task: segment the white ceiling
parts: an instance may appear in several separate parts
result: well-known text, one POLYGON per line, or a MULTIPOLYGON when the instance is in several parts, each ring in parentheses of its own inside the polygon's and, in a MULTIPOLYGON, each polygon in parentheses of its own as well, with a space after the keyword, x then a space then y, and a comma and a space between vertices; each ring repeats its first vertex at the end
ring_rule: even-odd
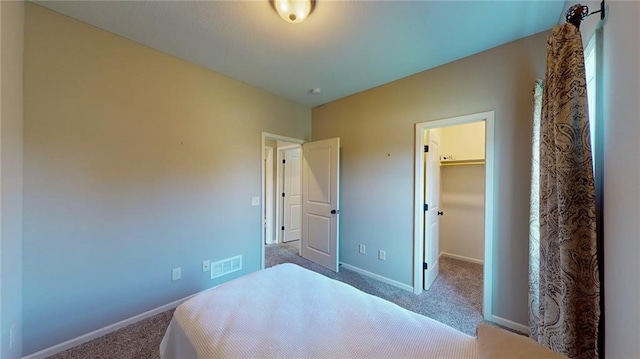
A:
POLYGON ((35 1, 41 5, 132 40, 218 72, 304 105, 313 107, 441 65, 550 28, 556 24, 563 9, 564 0, 516 1, 357 1, 318 0, 315 9, 305 22, 291 25, 280 18, 267 0, 255 1, 35 1), (310 95, 309 90, 316 87, 323 89, 320 95, 310 95))

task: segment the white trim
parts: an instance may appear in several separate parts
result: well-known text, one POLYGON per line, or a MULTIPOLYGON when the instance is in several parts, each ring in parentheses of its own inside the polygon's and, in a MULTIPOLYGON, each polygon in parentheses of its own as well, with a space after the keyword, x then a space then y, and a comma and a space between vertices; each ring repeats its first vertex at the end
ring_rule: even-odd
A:
POLYGON ((525 325, 518 323, 493 315, 491 321, 495 323, 516 331, 520 333, 528 335, 529 331, 529 327, 525 325))
POLYGON ((494 137, 494 111, 486 112, 485 132, 486 136, 485 141, 485 207, 484 211, 485 215, 484 230, 485 228, 484 241, 484 270, 483 281, 484 285, 483 292, 483 313, 484 319, 492 318, 493 292, 493 253, 494 203, 495 199, 494 194, 494 171, 495 155, 494 148, 495 144, 494 137))
POLYGON ((340 265, 344 268, 360 274, 364 275, 382 282, 396 287, 404 290, 412 292, 413 291, 413 287, 409 285, 396 281, 380 275, 376 274, 354 266, 341 262, 340 261, 340 265))
POLYGON ((31 354, 27 356, 22 357, 22 359, 43 359, 54 355, 87 342, 118 330, 122 328, 174 308, 191 298, 195 296, 218 287, 218 285, 207 289, 153 309, 104 327, 82 335, 31 354))
MULTIPOLYGON (((278 141, 284 141, 299 144, 306 142, 304 140, 278 135, 266 132, 262 132, 261 135, 260 158, 261 168, 261 188, 260 190, 263 197, 264 195, 265 171, 263 157, 263 150, 262 150, 265 146, 265 141, 267 138, 272 139, 278 141)), ((261 254, 261 261, 260 268, 263 269, 265 268, 265 238, 264 231, 261 230, 260 242, 261 254)), ((262 201, 260 211, 259 218, 260 228, 262 228, 262 216, 265 210, 264 205, 265 207, 264 201, 262 201)))
POLYGON ((289 137, 275 134, 266 132, 262 132, 262 138, 267 138, 278 141, 288 142, 296 144, 301 144, 305 143, 305 140, 289 137))
POLYGON ((279 146, 278 145, 278 150, 284 151, 299 148, 301 148, 301 144, 289 144, 291 145, 279 146))
POLYGON ((464 256, 450 253, 446 252, 441 252, 438 257, 446 257, 464 261, 479 264, 483 265, 481 264, 485 263, 481 260, 464 256))
POLYGON ((413 293, 420 294, 423 290, 423 271, 422 267, 423 259, 424 213, 423 208, 424 188, 423 184, 424 172, 424 165, 422 159, 424 145, 423 132, 428 129, 485 121, 485 189, 484 252, 484 264, 483 315, 485 320, 492 318, 492 269, 493 257, 494 193, 494 141, 494 111, 483 112, 451 118, 419 123, 415 124, 415 151, 414 158, 415 162, 414 181, 414 262, 413 293))
POLYGON ((424 231, 424 212, 420 210, 423 208, 424 188, 422 179, 425 171, 423 160, 424 146, 424 124, 418 123, 415 128, 415 151, 414 158, 415 162, 414 179, 415 194, 414 201, 414 257, 413 292, 416 294, 421 294, 423 290, 424 277, 422 265, 424 258, 424 245, 423 241, 424 231))
POLYGON ((283 185, 282 181, 283 171, 281 170, 282 164, 283 154, 281 150, 277 147, 276 160, 277 164, 276 169, 276 194, 275 198, 276 206, 275 220, 276 226, 276 230, 275 243, 283 243, 283 232, 281 228, 282 226, 283 219, 281 215, 283 206, 283 199, 281 195, 283 191, 283 185))
POLYGON ((265 205, 263 229, 265 232, 265 242, 270 244, 275 243, 273 235, 274 231, 274 215, 273 210, 275 194, 273 176, 274 176, 273 171, 273 147, 265 146, 264 149, 265 153, 266 151, 265 160, 267 167, 265 170, 265 181, 264 185, 266 189, 263 195, 263 201, 265 205))

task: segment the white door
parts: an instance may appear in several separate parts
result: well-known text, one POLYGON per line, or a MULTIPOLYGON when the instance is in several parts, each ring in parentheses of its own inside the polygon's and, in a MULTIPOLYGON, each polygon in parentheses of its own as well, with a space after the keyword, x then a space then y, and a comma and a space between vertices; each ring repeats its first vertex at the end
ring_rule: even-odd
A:
POLYGON ((428 290, 435 280, 438 274, 439 244, 439 217, 438 213, 440 210, 440 182, 439 139, 436 131, 428 130, 427 137, 428 151, 424 153, 425 159, 425 195, 424 202, 428 207, 424 214, 424 261, 426 264, 426 269, 424 269, 424 289, 428 290))
POLYGON ((302 256, 307 259, 338 273, 338 240, 339 210, 338 206, 339 194, 339 138, 325 140, 303 144, 302 176, 303 192, 302 256))
POLYGON ((283 242, 299 240, 301 236, 302 217, 301 198, 301 168, 300 147, 284 151, 284 207, 284 220, 283 224, 284 230, 283 242))

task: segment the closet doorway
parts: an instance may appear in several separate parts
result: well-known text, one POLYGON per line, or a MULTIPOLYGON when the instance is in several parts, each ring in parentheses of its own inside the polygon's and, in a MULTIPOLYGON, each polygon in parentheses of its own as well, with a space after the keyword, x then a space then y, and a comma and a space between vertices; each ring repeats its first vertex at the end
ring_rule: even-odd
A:
POLYGON ((438 276, 441 267, 450 271, 460 267, 470 267, 483 281, 482 287, 478 287, 478 297, 482 295, 481 299, 484 319, 491 319, 491 262, 493 207, 493 111, 416 124, 415 219, 414 252, 414 292, 418 294, 429 289, 438 276))

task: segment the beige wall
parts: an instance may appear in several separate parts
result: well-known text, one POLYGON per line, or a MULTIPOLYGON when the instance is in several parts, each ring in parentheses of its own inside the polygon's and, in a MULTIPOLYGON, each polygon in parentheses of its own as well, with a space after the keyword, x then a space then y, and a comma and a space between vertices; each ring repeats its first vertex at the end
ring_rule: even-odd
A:
POLYGON ((31 353, 170 302, 260 268, 260 235, 262 228, 260 207, 251 206, 251 196, 260 196, 261 131, 309 140, 310 136, 310 109, 35 5, 28 2, 26 12, 25 49, 24 202, 24 354, 31 353), (201 270, 201 262, 243 255, 243 271, 214 280, 201 270), (182 267, 182 281, 171 282, 171 268, 182 267))
POLYGON ((440 252, 446 255, 452 255, 461 259, 473 260, 479 262, 484 262, 484 202, 485 165, 469 165, 441 166, 441 209, 444 214, 440 219, 440 252))
POLYGON ((607 1, 608 14, 603 30, 603 70, 602 74, 603 108, 602 118, 604 127, 604 232, 605 308, 606 312, 605 327, 606 358, 640 358, 640 342, 637 328, 640 321, 640 280, 638 276, 638 260, 640 253, 640 137, 640 21, 640 1, 607 1))
POLYGON ((313 109, 313 140, 341 137, 341 261, 402 283, 412 284, 414 164, 414 127, 415 123, 493 110, 495 114, 495 204, 495 224, 493 276, 493 314, 520 324, 527 324, 528 219, 529 211, 532 92, 534 80, 544 75, 547 32, 504 45, 479 54, 366 91, 313 109), (386 261, 380 261, 374 256, 378 249, 386 250, 386 261), (367 255, 359 255, 357 249, 360 243, 367 245, 367 255))
POLYGON ((476 160, 485 158, 485 121, 460 125, 443 127, 442 131, 440 151, 440 155, 452 156, 452 160, 476 160))
MULTIPOLYGON (((452 256, 456 258, 480 262, 484 262, 484 200, 485 166, 476 164, 470 165, 449 164, 441 166, 441 207, 444 214, 440 219, 440 251, 443 255, 452 256)), ((483 160, 485 156, 485 121, 441 128, 440 156, 446 156, 452 161, 475 160, 483 160)))
POLYGON ((23 231, 22 226, 23 150, 23 70, 24 24, 24 1, 1 1, 0 6, 0 153, 1 166, 0 171, 0 331, 0 358, 20 358, 22 353, 22 262, 23 231), (14 338, 13 348, 9 344, 10 332, 13 326, 14 338))

